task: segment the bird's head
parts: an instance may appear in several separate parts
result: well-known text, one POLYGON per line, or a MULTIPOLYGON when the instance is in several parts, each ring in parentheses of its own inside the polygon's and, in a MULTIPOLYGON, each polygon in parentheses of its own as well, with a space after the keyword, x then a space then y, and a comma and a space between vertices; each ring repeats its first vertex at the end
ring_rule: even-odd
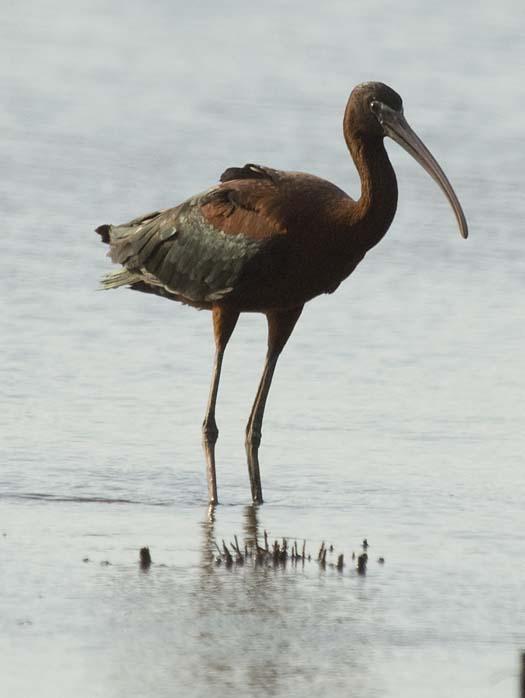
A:
POLYGON ((404 117, 402 99, 397 93, 385 84, 377 82, 366 82, 356 86, 350 96, 345 113, 344 127, 348 145, 356 139, 369 141, 380 140, 387 136, 393 139, 419 163, 438 184, 451 204, 457 219, 462 237, 468 238, 468 226, 460 203, 449 181, 438 163, 424 144, 411 128, 404 117))

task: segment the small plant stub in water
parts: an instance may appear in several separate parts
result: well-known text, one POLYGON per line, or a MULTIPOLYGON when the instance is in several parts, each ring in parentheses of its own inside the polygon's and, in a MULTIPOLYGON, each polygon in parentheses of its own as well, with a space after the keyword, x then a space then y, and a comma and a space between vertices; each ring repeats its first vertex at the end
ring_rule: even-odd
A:
POLYGON ((150 566, 152 561, 151 558, 149 547, 144 547, 140 549, 140 565, 142 569, 148 569, 150 566))
POLYGON ((364 575, 366 574, 366 568, 368 560, 368 555, 366 552, 359 555, 358 559, 357 570, 359 574, 364 575))
MULTIPOLYGON (((342 574, 345 566, 343 553, 336 555, 334 545, 327 545, 323 541, 315 558, 306 551, 306 540, 300 548, 295 540, 292 545, 286 537, 271 543, 267 532, 265 530, 261 546, 256 539, 247 541, 241 546, 236 535, 233 542, 227 544, 223 538, 220 545, 214 540, 213 544, 216 550, 215 563, 218 567, 223 565, 229 569, 242 566, 251 562, 254 567, 264 566, 278 568, 284 568, 288 564, 295 567, 300 564, 304 567, 305 563, 316 560, 321 570, 333 568, 342 574)), ((351 565, 351 570, 365 576, 367 570, 368 554, 364 551, 357 559, 357 566, 351 565)), ((352 553, 352 560, 356 560, 356 554, 352 553)), ((379 558, 378 562, 383 563, 385 558, 379 558)))

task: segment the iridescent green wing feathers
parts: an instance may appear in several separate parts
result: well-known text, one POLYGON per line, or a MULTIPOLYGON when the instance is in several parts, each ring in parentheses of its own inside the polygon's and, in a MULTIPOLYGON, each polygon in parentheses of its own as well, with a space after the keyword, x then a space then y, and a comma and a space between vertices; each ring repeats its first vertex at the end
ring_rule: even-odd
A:
MULTIPOLYGON (((267 188, 261 187, 264 170, 255 166, 236 168, 237 177, 196 196, 176 207, 137 218, 123 225, 98 227, 97 231, 110 246, 109 255, 113 261, 122 265, 125 269, 106 276, 102 282, 104 289, 125 285, 141 287, 144 283, 173 295, 192 302, 209 303, 227 296, 238 284, 245 269, 255 257, 261 253, 276 230, 276 226, 267 216, 258 214, 257 195, 268 193, 267 188), (257 188, 236 187, 244 174, 244 179, 256 179, 257 188), (242 231, 254 229, 253 218, 257 219, 259 233, 256 237, 242 231)), ((222 176, 233 173, 233 167, 222 176)))

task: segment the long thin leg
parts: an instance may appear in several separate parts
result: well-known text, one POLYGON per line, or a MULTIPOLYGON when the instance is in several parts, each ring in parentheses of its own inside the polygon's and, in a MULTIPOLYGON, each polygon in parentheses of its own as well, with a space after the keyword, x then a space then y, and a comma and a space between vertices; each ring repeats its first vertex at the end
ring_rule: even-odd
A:
POLYGON ((263 502, 258 453, 262 432, 262 425, 267 398, 278 358, 288 339, 302 311, 302 307, 281 311, 272 311, 267 313, 268 327, 268 349, 262 375, 246 429, 246 449, 252 497, 253 501, 259 503, 263 502))
POLYGON ((262 423, 266 401, 278 357, 278 354, 267 354, 265 361, 263 372, 259 386, 246 429, 246 450, 252 497, 253 501, 257 503, 262 503, 263 501, 259 462, 258 455, 258 451, 262 435, 262 423))
POLYGON ((218 504, 216 474, 215 451, 215 446, 218 436, 218 431, 215 419, 215 407, 222 364, 223 351, 216 351, 212 376, 212 380, 207 408, 202 427, 203 437, 203 444, 206 456, 208 492, 209 504, 218 504))
POLYGON ((207 465, 208 494, 210 504, 218 504, 216 475, 215 446, 218 436, 218 430, 215 418, 215 410, 221 371, 224 351, 234 329, 239 316, 238 312, 216 306, 213 310, 213 322, 216 350, 209 397, 205 416, 202 427, 203 437, 203 444, 205 452, 207 465))

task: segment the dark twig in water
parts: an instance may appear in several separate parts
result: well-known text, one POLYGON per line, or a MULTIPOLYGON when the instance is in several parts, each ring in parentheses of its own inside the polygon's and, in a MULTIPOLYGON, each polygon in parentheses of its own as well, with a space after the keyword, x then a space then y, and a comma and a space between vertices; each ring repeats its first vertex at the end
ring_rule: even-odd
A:
POLYGON ((287 542, 284 537, 282 541, 282 547, 277 540, 274 541, 273 550, 273 557, 274 565, 278 563, 285 563, 288 557, 287 548, 287 542))
POLYGON ((237 535, 234 535, 235 547, 235 549, 238 555, 241 555, 241 551, 239 546, 238 541, 237 535))
POLYGON ((241 564, 240 565, 244 564, 245 559, 242 554, 241 550, 239 546, 237 535, 234 536, 235 544, 234 548, 235 550, 237 555, 236 560, 237 564, 241 564))
POLYGON ((366 569, 368 558, 368 556, 366 552, 359 555, 358 560, 357 570, 359 574, 364 575, 366 574, 366 569))
MULTIPOLYGON (((306 540, 303 540, 301 554, 296 540, 290 546, 287 538, 275 539, 271 547, 265 530, 264 541, 264 548, 257 544, 257 539, 245 541, 243 550, 236 534, 233 541, 228 544, 222 538, 222 548, 213 540, 213 544, 218 554, 216 565, 224 564, 226 568, 239 567, 252 560, 255 566, 262 566, 285 567, 288 561, 295 567, 301 561, 303 568, 306 560, 311 561, 312 557, 306 550, 306 540)), ((342 573, 345 566, 343 554, 337 555, 337 563, 327 563, 327 554, 334 551, 334 545, 326 547, 324 540, 319 549, 317 560, 319 566, 323 571, 330 568, 342 573)), ((357 559, 357 566, 356 570, 359 575, 365 575, 367 570, 368 554, 364 551, 357 559)), ((384 563, 384 558, 380 557, 377 562, 384 563)), ((356 555, 352 551, 352 560, 356 559, 356 555)))
POLYGON ((144 547, 140 549, 140 565, 142 569, 148 569, 152 562, 149 547, 144 547))
POLYGON ((228 548, 225 543, 224 538, 222 541, 225 560, 225 563, 227 567, 231 567, 233 564, 233 558, 228 548))

